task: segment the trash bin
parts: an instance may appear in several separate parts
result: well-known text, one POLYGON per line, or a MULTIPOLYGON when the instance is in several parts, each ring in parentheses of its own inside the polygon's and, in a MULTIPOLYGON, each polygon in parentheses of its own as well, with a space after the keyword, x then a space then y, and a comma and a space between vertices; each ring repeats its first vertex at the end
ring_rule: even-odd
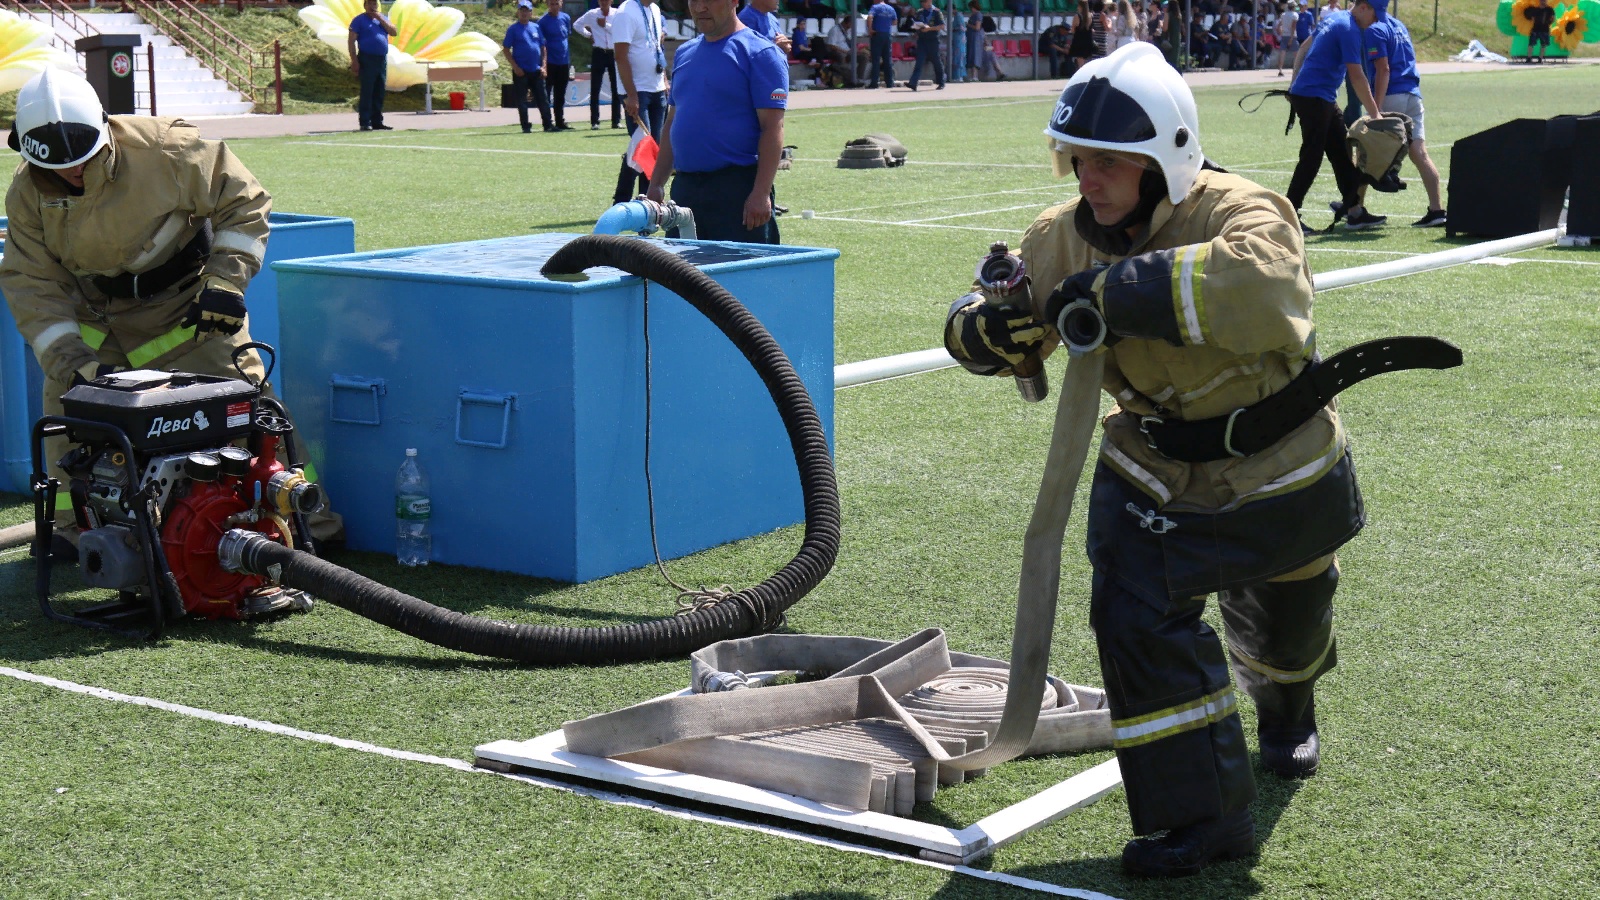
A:
POLYGON ((466 96, 465 92, 453 91, 449 93, 449 109, 458 111, 466 109, 466 96))
MULTIPOLYGON (((757 373, 727 338, 687 302, 660 285, 649 284, 650 404, 646 423, 644 280, 611 268, 591 269, 583 282, 545 280, 539 271, 546 258, 577 235, 544 234, 277 263, 289 393, 296 398, 295 420, 322 482, 339 501, 351 549, 394 553, 394 467, 407 448, 417 447, 431 477, 433 560, 579 583, 649 564, 653 559, 645 469, 646 429, 656 533, 663 559, 675 557, 804 521, 804 510, 794 452, 773 401, 757 373)), ((693 241, 654 241, 698 266, 740 300, 781 345, 808 390, 832 442, 835 250, 693 241)))
MULTIPOLYGON (((41 400, 44 378, 33 354, 16 327, 8 305, 0 295, 0 492, 27 493, 31 470, 31 426, 42 413, 41 400)), ((248 286, 245 296, 252 338, 280 347, 277 279, 269 264, 275 260, 354 251, 354 222, 349 218, 279 213, 271 213, 269 219, 270 234, 263 268, 248 286)), ((286 403, 294 410, 293 398, 284 388, 282 359, 272 379, 286 403)), ((0 230, 6 226, 6 219, 0 216, 0 230)))
POLYGON ((135 114, 134 66, 133 51, 143 43, 139 34, 95 34, 76 40, 75 49, 83 54, 86 78, 97 94, 107 114, 135 114))

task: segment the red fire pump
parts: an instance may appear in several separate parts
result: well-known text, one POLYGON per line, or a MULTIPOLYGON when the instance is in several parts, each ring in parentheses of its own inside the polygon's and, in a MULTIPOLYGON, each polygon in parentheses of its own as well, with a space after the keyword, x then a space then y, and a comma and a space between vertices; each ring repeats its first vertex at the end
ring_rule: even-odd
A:
POLYGON ((183 616, 238 619, 311 607, 310 594, 278 585, 274 575, 227 571, 218 559, 218 544, 230 529, 250 530, 289 548, 311 551, 304 517, 323 507, 323 491, 304 477, 287 438, 294 428, 281 405, 247 380, 137 369, 108 375, 70 389, 62 398, 64 415, 43 417, 34 428, 36 527, 45 547, 58 492, 68 491, 78 530, 79 573, 86 587, 116 590, 114 602, 52 601, 49 551, 39 554, 38 592, 42 608, 50 618, 150 637, 158 636, 164 623, 183 616), (65 485, 42 474, 43 439, 62 435, 74 446, 59 462, 69 479, 65 485))

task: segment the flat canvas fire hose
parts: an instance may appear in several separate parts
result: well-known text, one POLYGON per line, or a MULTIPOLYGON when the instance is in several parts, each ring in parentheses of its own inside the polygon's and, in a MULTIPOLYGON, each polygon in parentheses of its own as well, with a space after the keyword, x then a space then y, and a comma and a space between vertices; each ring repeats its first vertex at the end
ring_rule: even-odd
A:
MULTIPOLYGON (((952 668, 942 634, 926 632, 877 652, 825 680, 749 691, 688 695, 657 700, 566 724, 563 728, 569 751, 667 765, 669 754, 657 754, 655 749, 688 741, 693 747, 675 747, 670 758, 679 762, 704 754, 716 756, 730 747, 722 738, 796 726, 811 727, 866 718, 897 724, 945 774, 985 769, 1025 753, 1033 739, 1048 678, 1047 670, 1059 587, 1061 550, 1076 491, 1095 430, 1104 365, 1103 352, 1072 355, 1061 388, 1045 471, 1026 534, 1007 691, 1001 718, 991 737, 979 730, 965 734, 931 733, 896 699, 952 668)), ((754 785, 794 791, 846 777, 842 765, 832 780, 826 762, 804 774, 763 769, 754 785)), ((743 771, 764 768, 746 764, 743 771)))

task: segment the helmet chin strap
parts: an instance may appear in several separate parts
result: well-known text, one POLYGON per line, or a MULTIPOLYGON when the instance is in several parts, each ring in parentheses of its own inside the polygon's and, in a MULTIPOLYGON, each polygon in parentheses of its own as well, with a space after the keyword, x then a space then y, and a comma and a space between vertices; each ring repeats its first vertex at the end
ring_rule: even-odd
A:
POLYGON ((1126 256, 1133 247, 1133 238, 1128 235, 1129 229, 1148 223, 1155 209, 1168 193, 1165 178, 1160 168, 1151 166, 1141 175, 1139 200, 1134 209, 1117 222, 1109 226, 1100 225, 1094 217, 1092 208, 1088 204, 1080 202, 1075 212, 1074 224, 1080 236, 1093 247, 1111 255, 1126 256))

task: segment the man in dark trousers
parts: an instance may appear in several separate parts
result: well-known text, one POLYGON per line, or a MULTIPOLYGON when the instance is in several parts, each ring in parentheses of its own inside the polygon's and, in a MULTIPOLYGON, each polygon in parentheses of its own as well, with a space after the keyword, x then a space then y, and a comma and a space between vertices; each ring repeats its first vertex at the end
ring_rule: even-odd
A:
POLYGON ((937 89, 943 90, 945 86, 945 74, 940 51, 940 36, 945 29, 945 21, 941 11, 934 7, 932 0, 921 0, 920 7, 913 16, 912 28, 916 35, 916 58, 909 82, 911 90, 916 91, 924 63, 931 60, 937 89))
POLYGON ((619 91, 611 25, 612 6, 609 0, 600 0, 599 5, 585 12, 574 24, 574 29, 592 40, 590 68, 590 118, 591 130, 598 130, 600 126, 599 110, 601 87, 606 77, 610 78, 611 110, 611 125, 614 130, 620 128, 622 104, 619 91))
POLYGON ((532 129, 528 113, 528 97, 530 93, 539 110, 543 131, 550 132, 557 130, 552 123, 545 87, 546 61, 541 30, 533 21, 533 6, 531 0, 518 0, 517 21, 508 27, 504 37, 502 51, 512 69, 513 77, 513 91, 516 97, 522 133, 530 133, 532 129))
POLYGON ((693 211, 698 239, 776 244, 780 241, 773 213, 773 185, 783 144, 783 120, 787 99, 788 67, 786 58, 773 43, 744 26, 737 16, 737 0, 689 0, 689 8, 700 35, 679 49, 674 57, 670 105, 648 198, 660 202, 667 177, 673 176, 671 200, 693 211))
POLYGON ((867 12, 872 68, 869 73, 869 87, 876 87, 881 76, 885 88, 894 88, 891 52, 892 35, 898 21, 898 14, 894 7, 884 0, 877 0, 867 12))
POLYGON ((360 88, 358 114, 360 130, 393 130, 383 123, 383 104, 386 81, 386 63, 390 36, 397 34, 396 27, 378 11, 378 0, 365 0, 364 12, 353 19, 349 25, 348 50, 351 61, 351 71, 358 76, 360 88))
MULTIPOLYGON (((1289 92, 1290 109, 1299 122, 1301 134, 1299 158, 1285 195, 1298 212, 1320 169, 1322 156, 1326 155, 1332 167, 1341 198, 1346 230, 1365 230, 1383 225, 1387 217, 1371 215, 1362 205, 1361 185, 1346 143, 1347 132, 1337 100, 1339 89, 1347 77, 1367 114, 1376 119, 1382 115, 1364 69, 1365 52, 1362 30, 1383 18, 1389 0, 1358 0, 1350 12, 1335 10, 1325 13, 1308 41, 1300 47, 1289 92)), ((1300 223, 1303 233, 1315 233, 1302 219, 1300 223)))
POLYGON ((546 89, 553 114, 555 131, 570 130, 565 121, 565 100, 571 72, 569 39, 573 28, 571 19, 561 8, 560 0, 548 0, 549 4, 545 15, 540 17, 537 23, 543 39, 546 61, 546 89))

